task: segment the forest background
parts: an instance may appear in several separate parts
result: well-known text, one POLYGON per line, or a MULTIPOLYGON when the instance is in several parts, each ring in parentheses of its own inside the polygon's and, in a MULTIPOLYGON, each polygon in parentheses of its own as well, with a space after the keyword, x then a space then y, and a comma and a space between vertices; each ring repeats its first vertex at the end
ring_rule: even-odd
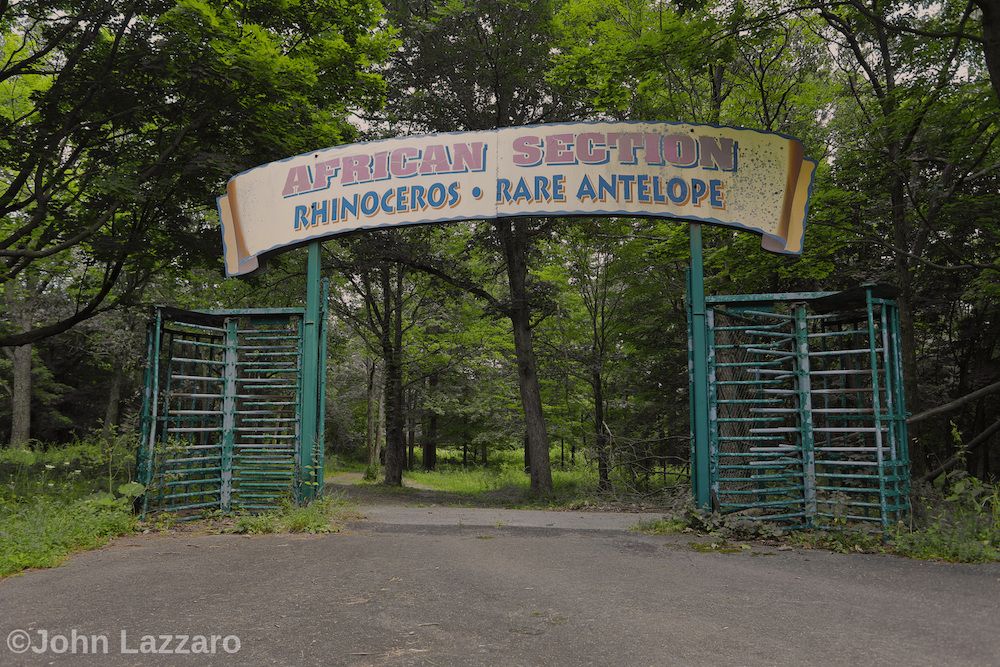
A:
MULTIPOLYGON (((997 0, 788 2, 431 0, 279 0, 252 2, 205 0, 0 0, 0 428, 6 460, 42 462, 46 453, 86 440, 117 454, 124 469, 134 447, 146 326, 152 303, 199 309, 300 305, 304 296, 305 252, 287 252, 247 279, 224 280, 215 200, 228 177, 251 166, 321 147, 390 136, 584 119, 658 119, 743 126, 797 136, 819 162, 802 258, 768 255, 753 234, 706 229, 706 283, 709 293, 839 290, 877 281, 898 288, 909 411, 917 413, 971 394, 976 397, 915 426, 911 446, 915 478, 954 462, 981 481, 1000 475, 1000 393, 975 391, 1000 382, 1000 104, 1000 4, 997 0)), ((577 218, 482 221, 366 233, 325 242, 324 273, 331 281, 326 441, 334 461, 360 461, 389 484, 399 484, 405 467, 494 465, 522 449, 534 493, 552 491, 551 466, 584 465, 603 491, 655 492, 657 479, 682 478, 689 450, 685 272, 689 259, 687 225, 670 220, 577 218)))

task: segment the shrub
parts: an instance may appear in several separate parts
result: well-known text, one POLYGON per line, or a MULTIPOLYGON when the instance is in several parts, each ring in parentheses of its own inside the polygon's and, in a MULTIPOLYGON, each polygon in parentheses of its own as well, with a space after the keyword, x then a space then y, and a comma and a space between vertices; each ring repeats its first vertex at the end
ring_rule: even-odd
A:
POLYGON ((893 544, 896 552, 913 558, 936 559, 957 562, 981 562, 1000 561, 1000 485, 987 484, 962 472, 955 472, 942 481, 942 485, 950 491, 941 501, 923 498, 925 518, 924 526, 912 531, 901 529, 894 535, 893 544))

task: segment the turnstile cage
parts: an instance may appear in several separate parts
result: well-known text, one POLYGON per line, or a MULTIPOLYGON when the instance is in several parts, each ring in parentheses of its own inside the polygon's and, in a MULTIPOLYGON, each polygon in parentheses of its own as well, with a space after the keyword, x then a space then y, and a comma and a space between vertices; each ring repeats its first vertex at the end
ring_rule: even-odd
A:
POLYGON ((141 439, 137 462, 139 481, 147 487, 142 500, 143 512, 167 511, 195 517, 207 511, 255 511, 273 508, 285 502, 302 502, 318 494, 322 488, 323 452, 322 428, 315 447, 302 447, 303 390, 303 309, 251 309, 239 311, 187 311, 159 306, 149 329, 141 439))
POLYGON ((885 529, 909 513, 909 471, 897 304, 880 289, 869 287, 851 292, 784 295, 745 295, 709 297, 707 307, 710 471, 713 504, 719 511, 796 525, 824 527, 852 521, 871 522, 885 529))

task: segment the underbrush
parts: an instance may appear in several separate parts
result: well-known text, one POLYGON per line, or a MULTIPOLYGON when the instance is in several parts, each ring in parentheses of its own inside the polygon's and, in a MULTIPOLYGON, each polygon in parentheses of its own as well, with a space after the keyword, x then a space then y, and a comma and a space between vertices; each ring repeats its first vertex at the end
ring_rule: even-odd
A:
POLYGON ((230 532, 241 534, 305 533, 314 534, 340 532, 346 522, 361 518, 355 505, 340 497, 329 497, 316 500, 307 505, 298 506, 290 502, 285 503, 276 510, 254 514, 244 514, 237 516, 230 532))
POLYGON ((987 484, 961 471, 939 479, 935 487, 926 487, 915 502, 912 525, 901 524, 892 528, 884 538, 881 534, 856 530, 810 531, 793 536, 793 540, 802 545, 821 547, 840 552, 889 553, 911 558, 962 563, 1000 562, 1000 485, 987 484))
POLYGON ((0 578, 27 568, 43 568, 57 566, 72 552, 100 547, 114 537, 133 531, 138 523, 132 511, 132 497, 116 497, 110 494, 99 494, 90 497, 68 501, 62 501, 43 496, 30 501, 0 506, 0 578))
POLYGON ((123 435, 117 435, 107 440, 94 438, 78 441, 66 446, 49 448, 40 447, 0 449, 0 578, 27 568, 54 567, 73 552, 101 546, 112 538, 135 530, 137 522, 132 510, 133 499, 143 491, 141 485, 130 482, 134 455, 131 439, 123 435))
POLYGON ((754 521, 738 515, 721 515, 697 510, 688 503, 687 507, 659 520, 642 522, 632 527, 632 531, 653 535, 681 533, 698 533, 726 540, 758 540, 807 548, 820 548, 842 553, 874 553, 889 554, 918 559, 965 563, 1000 562, 1000 485, 990 485, 961 472, 939 479, 936 487, 926 487, 915 502, 912 524, 901 524, 891 527, 884 535, 877 527, 845 524, 831 528, 808 530, 787 529, 765 521, 754 521))
POLYGON ((127 434, 116 434, 107 439, 97 438, 81 439, 67 445, 55 447, 33 446, 0 449, 0 505, 16 503, 42 496, 70 499, 81 498, 98 492, 113 493, 121 484, 131 482, 133 478, 135 455, 135 439, 127 434))
POLYGON ((940 484, 921 495, 916 509, 918 528, 912 531, 898 530, 893 539, 895 552, 915 558, 934 559, 956 562, 981 562, 1000 561, 1000 484, 988 484, 959 471, 939 480, 940 484))
POLYGON ((342 456, 334 454, 329 454, 326 458, 324 467, 326 476, 344 472, 359 472, 364 473, 366 470, 366 463, 342 456))

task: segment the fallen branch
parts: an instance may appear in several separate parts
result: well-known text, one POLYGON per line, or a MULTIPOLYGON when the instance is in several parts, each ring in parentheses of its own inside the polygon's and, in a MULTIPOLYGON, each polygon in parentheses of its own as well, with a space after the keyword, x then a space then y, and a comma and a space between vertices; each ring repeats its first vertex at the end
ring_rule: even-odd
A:
POLYGON ((969 442, 961 451, 957 453, 933 470, 922 476, 919 481, 923 482, 932 480, 942 473, 949 469, 964 458, 965 454, 978 447, 989 440, 989 438, 1000 430, 1000 418, 969 442))
POLYGON ((925 411, 916 415, 911 416, 907 421, 908 424, 914 424, 932 417, 947 413, 970 402, 996 391, 1000 390, 1000 381, 998 381, 948 403, 925 411))

